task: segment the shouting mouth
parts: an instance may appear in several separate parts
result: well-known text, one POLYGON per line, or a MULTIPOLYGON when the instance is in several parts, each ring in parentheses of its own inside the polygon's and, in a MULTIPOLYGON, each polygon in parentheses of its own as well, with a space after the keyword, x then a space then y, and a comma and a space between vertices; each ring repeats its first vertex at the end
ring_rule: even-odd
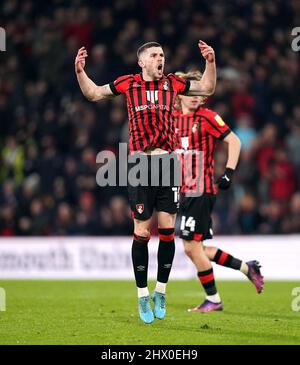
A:
POLYGON ((159 64, 157 68, 158 69, 158 73, 161 74, 162 74, 163 65, 161 64, 159 64))

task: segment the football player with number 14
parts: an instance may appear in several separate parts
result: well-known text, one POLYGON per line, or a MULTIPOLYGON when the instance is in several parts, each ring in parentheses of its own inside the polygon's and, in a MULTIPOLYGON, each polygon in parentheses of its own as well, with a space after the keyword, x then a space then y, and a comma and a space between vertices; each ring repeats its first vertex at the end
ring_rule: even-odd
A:
MULTIPOLYGON (((175 125, 180 147, 179 151, 184 158, 183 184, 181 188, 180 213, 181 217, 180 236, 183 240, 185 251, 196 267, 199 279, 206 293, 206 299, 202 304, 188 311, 205 312, 223 310, 223 304, 215 284, 214 275, 211 261, 223 266, 238 270, 245 274, 255 286, 258 293, 262 293, 264 281, 260 271, 260 264, 256 261, 244 262, 223 251, 218 248, 204 245, 202 241, 213 238, 211 215, 216 198, 216 187, 214 183, 214 166, 213 155, 216 141, 221 140, 228 144, 228 157, 225 172, 217 179, 218 189, 225 190, 230 187, 239 156, 241 144, 238 138, 218 114, 202 106, 208 98, 199 96, 190 97, 179 95, 177 102, 178 110, 175 114, 175 125)), ((187 80, 201 80, 202 75, 199 71, 185 73, 178 72, 177 75, 187 80)))

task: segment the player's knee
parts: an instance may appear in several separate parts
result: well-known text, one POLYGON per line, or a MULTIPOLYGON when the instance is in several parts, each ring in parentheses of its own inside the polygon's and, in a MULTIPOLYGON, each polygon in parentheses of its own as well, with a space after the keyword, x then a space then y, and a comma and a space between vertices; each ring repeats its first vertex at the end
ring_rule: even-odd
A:
POLYGON ((188 257, 192 258, 193 254, 194 247, 193 246, 191 242, 192 241, 185 241, 184 244, 184 249, 185 253, 188 257))
POLYGON ((205 254, 203 243, 202 241, 184 241, 184 247, 185 253, 188 257, 192 258, 196 250, 197 254, 205 254))
POLYGON ((203 245, 202 247, 203 249, 204 254, 208 257, 210 257, 210 252, 208 248, 203 245))
POLYGON ((199 250, 204 253, 205 253, 205 246, 203 245, 203 241, 199 241, 197 242, 198 244, 199 250))
POLYGON ((138 237, 144 238, 144 239, 148 237, 150 237, 150 230, 146 228, 140 227, 136 227, 134 231, 134 234, 138 237))
POLYGON ((163 228, 164 227, 174 227, 176 219, 176 214, 172 214, 164 212, 158 212, 158 221, 159 227, 163 228))

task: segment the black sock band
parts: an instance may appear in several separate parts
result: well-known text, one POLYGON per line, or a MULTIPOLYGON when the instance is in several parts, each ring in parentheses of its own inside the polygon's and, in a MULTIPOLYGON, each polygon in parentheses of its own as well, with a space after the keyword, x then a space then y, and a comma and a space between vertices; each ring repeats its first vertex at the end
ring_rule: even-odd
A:
POLYGON ((160 240, 158 250, 157 256, 158 262, 157 281, 163 283, 167 283, 168 281, 172 265, 175 253, 174 229, 175 228, 159 228, 158 231, 160 240))
POLYGON ((212 261, 213 261, 220 265, 231 268, 235 270, 240 270, 241 265, 242 261, 233 257, 233 256, 219 249, 218 249, 216 254, 212 261))
POLYGON ((148 267, 148 260, 149 256, 148 251, 148 242, 150 237, 144 237, 134 236, 132 247, 132 258, 134 273, 135 275, 136 285, 138 288, 142 288, 147 287, 148 267))
POLYGON ((198 272, 198 277, 207 295, 213 295, 217 293, 217 291, 215 283, 213 270, 212 268, 206 271, 198 272))

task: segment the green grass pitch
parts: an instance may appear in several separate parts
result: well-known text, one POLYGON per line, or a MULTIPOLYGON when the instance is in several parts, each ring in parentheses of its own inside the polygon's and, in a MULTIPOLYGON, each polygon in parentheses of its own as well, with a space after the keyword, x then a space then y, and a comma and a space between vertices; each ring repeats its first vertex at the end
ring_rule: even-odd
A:
MULTIPOLYGON (((293 311, 291 305, 293 299, 292 288, 300 286, 299 282, 266 282, 264 294, 257 295, 254 288, 248 281, 219 281, 217 285, 225 306, 224 312, 203 313, 188 313, 186 308, 198 305, 205 298, 197 280, 183 281, 171 281, 168 286, 167 305, 167 315, 164 321, 156 320, 150 325, 143 324, 138 317, 136 291, 134 281, 8 281, 0 281, 0 286, 6 290, 6 311, 0 312, 0 344, 139 344, 252 344, 300 344, 300 312, 293 311)), ((152 281, 150 289, 155 285, 152 281)))

